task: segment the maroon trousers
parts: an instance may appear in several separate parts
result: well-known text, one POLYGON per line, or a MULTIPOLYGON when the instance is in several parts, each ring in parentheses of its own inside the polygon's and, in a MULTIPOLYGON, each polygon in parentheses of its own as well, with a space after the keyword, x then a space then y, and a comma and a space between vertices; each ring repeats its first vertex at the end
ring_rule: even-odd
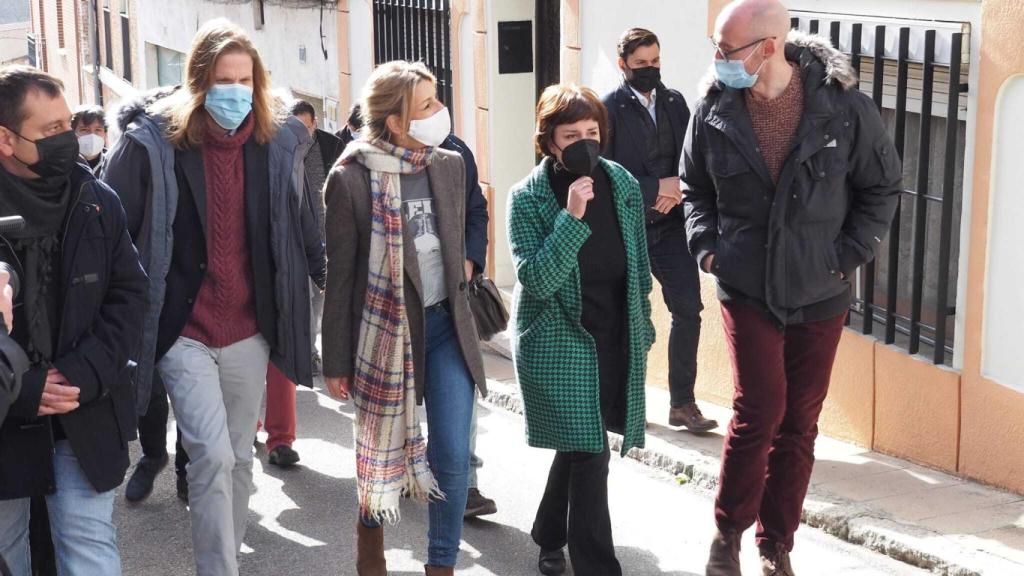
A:
POLYGON ((722 303, 723 319, 734 368, 734 412, 724 444, 720 481, 715 510, 717 528, 722 531, 742 532, 757 521, 757 544, 763 547, 779 544, 791 551, 813 465, 817 423, 828 389, 832 369, 846 314, 828 320, 778 328, 765 312, 745 303, 722 303))

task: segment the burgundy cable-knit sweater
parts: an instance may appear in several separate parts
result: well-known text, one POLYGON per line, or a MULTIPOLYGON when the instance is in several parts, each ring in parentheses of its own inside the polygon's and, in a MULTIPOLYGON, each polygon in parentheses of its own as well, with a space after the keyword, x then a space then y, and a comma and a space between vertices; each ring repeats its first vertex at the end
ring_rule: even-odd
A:
POLYGON ((209 130, 205 136, 202 150, 205 176, 207 224, 206 237, 208 262, 204 279, 182 336, 199 341, 212 348, 225 347, 250 337, 258 333, 250 249, 248 244, 245 211, 244 161, 243 146, 253 132, 253 121, 251 115, 233 135, 223 135, 209 130))
POLYGON ((783 164, 793 145, 804 110, 803 85, 799 67, 792 63, 793 72, 791 80, 784 92, 776 98, 770 100, 759 98, 750 89, 746 90, 746 102, 753 127, 763 157, 774 182, 778 182, 783 164))

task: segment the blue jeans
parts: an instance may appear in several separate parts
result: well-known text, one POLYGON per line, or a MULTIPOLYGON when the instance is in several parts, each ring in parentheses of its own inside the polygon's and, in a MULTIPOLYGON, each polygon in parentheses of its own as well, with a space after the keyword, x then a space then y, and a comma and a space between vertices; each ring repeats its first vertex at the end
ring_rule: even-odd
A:
MULTIPOLYGON (((67 440, 56 442, 53 463, 57 491, 46 498, 58 572, 60 576, 90 575, 119 576, 121 572, 121 563, 116 541, 116 529, 112 520, 115 490, 102 493, 96 492, 79 465, 67 440)), ((30 498, 0 501, 0 554, 8 564, 13 576, 31 576, 31 558, 28 539, 30 498)))
POLYGON ((672 317, 672 321, 668 344, 669 384, 671 407, 679 407, 695 401, 694 390, 697 372, 697 357, 701 324, 700 312, 703 308, 701 298, 699 274, 696 262, 689 252, 685 230, 677 218, 670 216, 647 228, 648 251, 652 273, 661 285, 663 298, 672 317))
MULTIPOLYGON (((433 474, 445 498, 441 500, 431 500, 429 504, 428 565, 441 567, 454 566, 457 561, 467 497, 470 460, 469 436, 475 398, 475 386, 459 345, 450 313, 442 306, 427 309, 426 320, 425 402, 427 415, 428 437, 427 457, 433 474)), ((367 528, 380 525, 363 517, 361 521, 367 528)))

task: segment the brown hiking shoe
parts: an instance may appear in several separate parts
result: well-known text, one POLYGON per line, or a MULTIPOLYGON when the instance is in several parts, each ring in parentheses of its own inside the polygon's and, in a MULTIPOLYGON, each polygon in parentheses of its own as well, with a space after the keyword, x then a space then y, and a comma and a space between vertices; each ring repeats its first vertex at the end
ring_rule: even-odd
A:
POLYGON ((705 418, 697 404, 694 402, 678 407, 671 407, 669 415, 669 425, 672 427, 684 427, 691 432, 700 433, 707 432, 715 429, 718 425, 717 421, 705 418))
POLYGON ((795 576, 790 562, 789 553, 783 545, 777 544, 769 544, 759 547, 763 576, 795 576))
POLYGON ((712 543, 708 562, 706 568, 706 576, 742 576, 740 569, 739 557, 741 534, 737 533, 718 531, 715 536, 712 543))

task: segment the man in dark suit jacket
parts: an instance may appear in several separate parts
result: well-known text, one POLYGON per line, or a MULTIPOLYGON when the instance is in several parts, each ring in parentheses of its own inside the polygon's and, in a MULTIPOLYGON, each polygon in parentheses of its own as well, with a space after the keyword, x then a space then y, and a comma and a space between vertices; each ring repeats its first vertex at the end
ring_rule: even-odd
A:
POLYGON ((646 209, 648 248, 652 272, 661 285, 665 302, 672 315, 672 325, 668 343, 670 406, 669 425, 705 433, 718 425, 714 420, 705 419, 695 401, 696 361, 701 322, 700 315, 702 308, 698 270, 689 254, 680 203, 682 199, 678 168, 690 112, 680 92, 665 88, 660 79, 660 46, 657 36, 649 30, 634 28, 624 32, 618 45, 618 64, 623 74, 623 83, 603 99, 608 112, 611 134, 605 153, 606 157, 624 166, 640 183, 646 209))
POLYGON ((59 80, 34 68, 14 66, 0 68, 0 216, 22 215, 26 227, 0 238, 0 261, 13 263, 22 285, 14 312, 12 338, 28 354, 29 364, 18 395, 0 429, 0 552, 15 574, 30 574, 29 515, 31 498, 45 495, 59 573, 121 574, 113 519, 114 489, 122 483, 129 463, 128 442, 134 438, 136 422, 132 384, 134 351, 142 333, 142 321, 148 302, 148 280, 127 230, 125 213, 114 191, 96 179, 87 166, 77 163, 79 148, 70 124, 71 115, 59 80))

